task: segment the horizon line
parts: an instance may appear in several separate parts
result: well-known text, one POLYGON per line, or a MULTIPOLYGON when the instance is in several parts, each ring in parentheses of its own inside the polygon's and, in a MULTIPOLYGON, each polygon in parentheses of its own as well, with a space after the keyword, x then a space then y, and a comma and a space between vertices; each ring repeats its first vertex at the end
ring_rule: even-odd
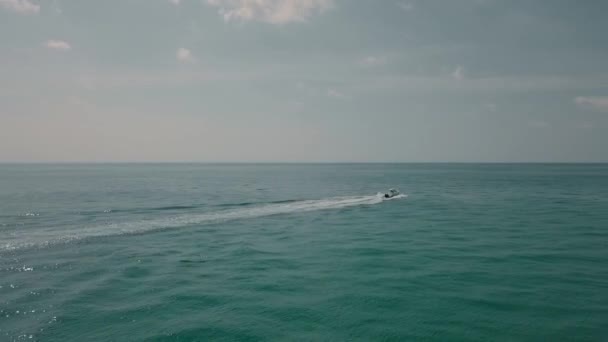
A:
POLYGON ((0 161, 0 165, 14 165, 18 164, 25 165, 43 165, 62 164, 66 165, 91 164, 216 164, 232 164, 239 165, 248 164, 252 165, 257 164, 608 164, 608 161, 0 161))

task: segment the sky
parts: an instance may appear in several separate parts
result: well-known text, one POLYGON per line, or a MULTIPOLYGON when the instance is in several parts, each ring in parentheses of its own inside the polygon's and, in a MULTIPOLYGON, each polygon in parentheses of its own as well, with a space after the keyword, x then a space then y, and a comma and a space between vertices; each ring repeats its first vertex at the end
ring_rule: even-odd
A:
POLYGON ((608 162, 608 1, 536 0, 89 0, 0 0, 0 162, 523 162, 608 162))

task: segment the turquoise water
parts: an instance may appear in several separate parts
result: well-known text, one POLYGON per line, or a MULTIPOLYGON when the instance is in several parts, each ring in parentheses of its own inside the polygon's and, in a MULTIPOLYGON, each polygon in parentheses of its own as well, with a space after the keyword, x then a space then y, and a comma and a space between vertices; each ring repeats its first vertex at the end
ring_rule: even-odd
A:
POLYGON ((208 341, 306 340, 597 341, 608 341, 608 165, 464 164, 217 165, 203 164, 131 165, 63 165, 0 165, 0 341, 208 341), (399 188, 407 197, 384 201, 375 194, 390 187, 399 188))

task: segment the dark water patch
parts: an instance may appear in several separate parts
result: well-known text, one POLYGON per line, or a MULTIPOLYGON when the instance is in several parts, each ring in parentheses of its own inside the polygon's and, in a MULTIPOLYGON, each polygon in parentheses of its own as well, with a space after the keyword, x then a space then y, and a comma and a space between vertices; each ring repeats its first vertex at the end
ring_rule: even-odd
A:
POLYGON ((128 267, 122 271, 122 276, 126 279, 132 279, 143 278, 150 274, 150 270, 144 267, 133 266, 129 266, 131 267, 128 267))
POLYGON ((245 342, 264 341, 263 337, 235 327, 228 327, 224 328, 216 327, 200 327, 188 329, 179 330, 166 334, 147 337, 145 340, 161 342, 195 341, 212 341, 241 341, 245 342))
POLYGON ((202 259, 180 259, 179 262, 183 264, 196 264, 205 263, 209 261, 204 259, 200 258, 202 259))

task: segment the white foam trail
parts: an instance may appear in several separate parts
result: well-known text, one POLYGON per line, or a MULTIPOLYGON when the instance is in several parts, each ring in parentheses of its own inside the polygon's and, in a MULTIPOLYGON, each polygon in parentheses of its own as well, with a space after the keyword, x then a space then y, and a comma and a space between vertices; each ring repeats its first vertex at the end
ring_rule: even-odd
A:
POLYGON ((286 203, 261 205, 256 207, 231 209, 208 213, 183 215, 165 218, 108 224, 99 226, 83 227, 76 232, 72 230, 60 232, 55 230, 34 236, 29 235, 28 242, 18 243, 17 241, 0 246, 0 251, 13 250, 32 247, 41 247, 55 244, 96 237, 104 237, 117 235, 136 234, 151 231, 189 226, 194 225, 207 224, 285 214, 344 208, 365 205, 375 205, 387 200, 408 197, 404 195, 399 195, 389 199, 383 198, 383 194, 369 196, 359 196, 339 197, 317 200, 305 200, 286 203), (43 236, 47 234, 52 234, 52 236, 43 236))
POLYGON ((384 198, 385 202, 387 200, 394 200, 398 199, 405 198, 408 196, 404 194, 400 194, 393 197, 389 198, 384 198))

